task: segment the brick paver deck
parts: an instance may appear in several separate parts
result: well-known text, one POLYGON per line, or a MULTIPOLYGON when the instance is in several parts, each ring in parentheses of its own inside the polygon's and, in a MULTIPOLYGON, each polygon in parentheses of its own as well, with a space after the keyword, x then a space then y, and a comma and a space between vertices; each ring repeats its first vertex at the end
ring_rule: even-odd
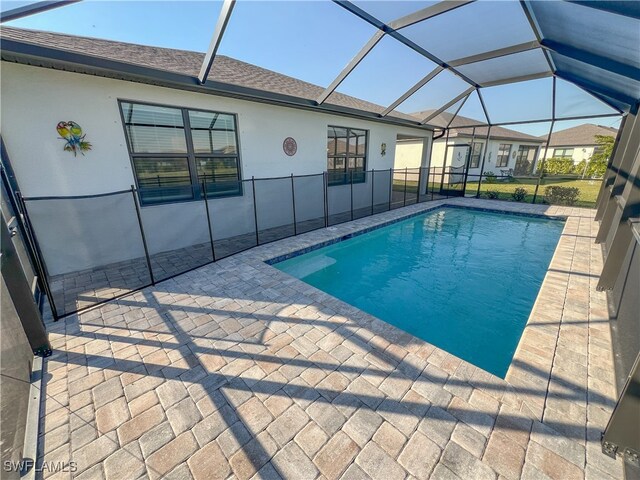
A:
POLYGON ((55 354, 46 360, 39 462, 76 462, 77 472, 44 472, 46 478, 173 478, 177 479, 322 478, 553 479, 622 478, 621 464, 600 453, 599 436, 613 407, 616 393, 605 295, 594 289, 602 263, 601 248, 593 243, 596 229, 591 210, 463 199, 412 206, 265 245, 206 266, 82 314, 48 325, 55 354), (264 260, 445 203, 568 216, 565 229, 507 377, 502 380, 271 267, 264 260))

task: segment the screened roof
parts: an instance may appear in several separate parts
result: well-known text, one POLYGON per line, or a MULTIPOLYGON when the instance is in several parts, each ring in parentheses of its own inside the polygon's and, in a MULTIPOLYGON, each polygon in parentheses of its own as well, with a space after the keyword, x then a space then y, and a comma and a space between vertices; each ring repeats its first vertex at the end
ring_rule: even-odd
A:
MULTIPOLYGON (((220 18, 211 20, 213 38, 198 76, 190 64, 191 77, 198 77, 203 88, 217 76, 216 68, 224 66, 216 58, 233 52, 239 41, 252 42, 250 58, 235 59, 304 81, 306 86, 284 94, 304 98, 306 106, 328 109, 346 105, 381 119, 396 119, 432 128, 483 126, 531 121, 563 120, 625 113, 640 100, 640 1, 503 1, 477 0, 419 1, 341 0, 313 2, 253 2, 224 0, 215 2, 220 18), (286 23, 273 26, 261 21, 265 10, 279 10, 286 23), (254 38, 242 38, 240 27, 249 24, 258 32, 254 38), (318 68, 300 67, 300 59, 310 57, 318 68), (267 55, 277 47, 278 56, 267 55)), ((28 6, 1 13, 4 23, 38 11, 28 6)), ((233 77, 228 75, 214 85, 234 82, 233 77)), ((3 51, 15 47, 5 43, 3 37, 3 51)), ((274 91, 266 84, 264 92, 274 91)))

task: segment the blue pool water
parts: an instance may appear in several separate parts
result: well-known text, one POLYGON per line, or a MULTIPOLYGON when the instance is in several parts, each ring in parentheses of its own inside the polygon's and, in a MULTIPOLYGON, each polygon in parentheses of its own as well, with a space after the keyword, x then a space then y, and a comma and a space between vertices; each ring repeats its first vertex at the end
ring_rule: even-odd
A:
POLYGON ((505 376, 545 274, 564 225, 562 221, 465 209, 443 208, 387 226, 323 248, 277 263, 275 267, 500 377, 505 376))

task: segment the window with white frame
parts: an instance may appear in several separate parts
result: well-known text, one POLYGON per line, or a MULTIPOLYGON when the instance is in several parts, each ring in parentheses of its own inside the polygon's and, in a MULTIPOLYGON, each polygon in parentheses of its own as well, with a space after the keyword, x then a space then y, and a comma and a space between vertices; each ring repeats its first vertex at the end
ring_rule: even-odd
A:
POLYGON ((510 153, 511 153, 512 144, 499 144, 498 154, 496 161, 496 167, 504 167, 508 166, 510 153))
POLYGON ((553 152, 553 158, 561 158, 572 159, 574 151, 574 148, 555 148, 553 152))
POLYGON ((473 142, 470 153, 470 163, 469 168, 478 168, 479 166, 482 153, 483 144, 480 142, 473 142))

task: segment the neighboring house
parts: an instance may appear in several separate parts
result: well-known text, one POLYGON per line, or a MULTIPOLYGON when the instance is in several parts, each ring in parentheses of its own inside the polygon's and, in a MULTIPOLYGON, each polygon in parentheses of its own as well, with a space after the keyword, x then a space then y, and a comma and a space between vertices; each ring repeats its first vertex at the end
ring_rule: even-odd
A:
MULTIPOLYGON (((571 159, 575 165, 584 160, 589 160, 593 154, 598 152, 599 146, 596 140, 596 136, 609 136, 615 138, 617 134, 617 129, 610 127, 587 123, 552 133, 548 151, 543 146, 540 158, 548 159, 551 158, 560 158, 571 159)), ((547 134, 539 137, 546 145, 547 134)))
MULTIPOLYGON (((532 173, 538 153, 544 142, 537 137, 501 127, 493 126, 491 132, 487 153, 484 166, 484 172, 492 172, 496 175, 514 173, 522 175, 532 173)), ((469 175, 479 175, 486 146, 486 141, 488 126, 475 127, 475 136, 472 128, 453 128, 449 130, 448 143, 446 136, 434 140, 431 156, 430 167, 452 167, 463 168, 469 160, 469 175)), ((418 141, 398 141, 396 151, 396 158, 402 158, 405 150, 409 151, 416 148, 418 141)), ((464 125, 478 123, 471 119, 458 116, 464 125)), ((430 112, 420 112, 413 115, 419 118, 425 118, 430 112)), ((414 159, 415 165, 401 165, 415 168, 420 165, 414 159)))

